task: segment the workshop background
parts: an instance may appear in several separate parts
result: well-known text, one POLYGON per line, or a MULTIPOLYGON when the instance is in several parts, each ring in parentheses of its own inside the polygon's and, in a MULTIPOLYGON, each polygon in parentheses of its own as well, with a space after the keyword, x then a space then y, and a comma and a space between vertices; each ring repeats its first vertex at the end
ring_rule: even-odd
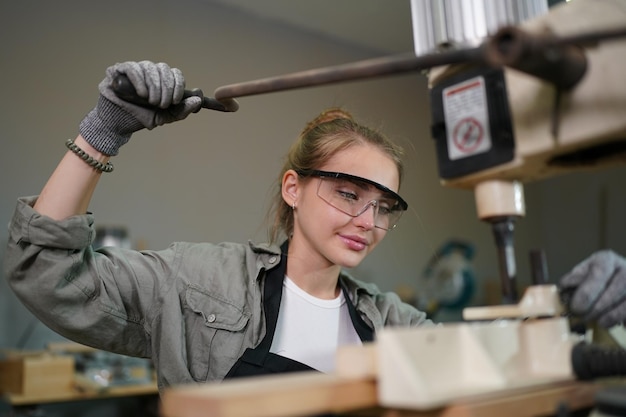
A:
MULTIPOLYGON (((114 159, 115 172, 103 176, 90 208, 98 225, 126 226, 135 248, 162 249, 174 241, 262 241, 266 239, 265 216, 285 152, 307 122, 328 106, 343 106, 358 119, 379 128, 406 149, 406 177, 400 191, 411 207, 399 224, 364 263, 351 272, 360 279, 377 283, 381 289, 414 288, 436 249, 453 238, 468 241, 476 248, 472 264, 479 288, 471 303, 479 305, 492 300, 486 293, 499 290, 497 254, 490 226, 477 219, 473 192, 440 186, 434 144, 430 136, 430 116, 426 77, 418 72, 367 80, 239 98, 240 110, 231 114, 203 110, 183 122, 137 133, 114 159)), ((0 71, 3 80, 0 107, 0 132, 2 143, 0 155, 0 224, 8 224, 19 196, 37 194, 66 150, 64 140, 76 137, 79 120, 97 103, 97 86, 109 64, 129 60, 163 61, 182 69, 188 88, 200 87, 208 97, 218 86, 314 68, 353 62, 412 50, 412 38, 398 49, 368 46, 246 12, 226 2, 206 0, 150 0, 91 2, 72 0, 57 2, 27 0, 0 3, 0 71)), ((626 167, 614 167, 591 173, 578 173, 525 185, 527 216, 517 222, 515 233, 520 294, 529 282, 529 250, 542 249, 546 253, 551 280, 555 280, 592 252, 607 246, 626 255, 626 194, 623 189, 626 167)), ((38 349, 61 338, 37 322, 10 291, 3 276, 0 282, 0 349, 38 349)), ((364 14, 333 12, 333 1, 326 1, 329 19, 344 21, 346 26, 364 28, 382 38, 389 25, 411 26, 408 0, 404 0, 407 12, 402 21, 390 21, 383 7, 373 8, 365 20, 354 20, 364 14)), ((0 241, 7 241, 6 227, 1 227, 0 241)), ((359 8, 372 2, 350 2, 359 8)))

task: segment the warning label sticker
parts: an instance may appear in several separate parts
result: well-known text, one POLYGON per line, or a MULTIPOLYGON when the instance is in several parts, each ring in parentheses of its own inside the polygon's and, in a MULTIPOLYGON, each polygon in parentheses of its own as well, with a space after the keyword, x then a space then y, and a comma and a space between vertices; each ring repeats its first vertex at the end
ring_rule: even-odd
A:
POLYGON ((443 89, 443 101, 445 120, 447 132, 448 156, 450 160, 455 160, 486 152, 491 149, 492 143, 489 131, 489 119, 485 86, 483 77, 476 77, 458 84, 443 89))

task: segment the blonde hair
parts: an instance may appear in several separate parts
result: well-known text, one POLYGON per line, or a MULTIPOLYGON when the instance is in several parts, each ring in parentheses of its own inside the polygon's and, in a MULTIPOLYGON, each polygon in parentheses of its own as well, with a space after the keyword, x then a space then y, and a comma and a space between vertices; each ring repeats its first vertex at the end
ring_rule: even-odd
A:
POLYGON ((287 153, 284 165, 279 175, 275 195, 267 217, 272 218, 269 233, 270 242, 275 243, 279 241, 282 233, 286 237, 290 237, 293 231, 293 217, 292 208, 282 199, 282 176, 289 170, 302 171, 319 168, 332 158, 337 153, 354 145, 365 144, 374 145, 390 157, 395 162, 401 183, 404 171, 402 156, 403 152, 402 148, 390 141, 387 137, 377 130, 367 127, 356 122, 350 113, 340 108, 334 107, 324 111, 307 124, 287 153))

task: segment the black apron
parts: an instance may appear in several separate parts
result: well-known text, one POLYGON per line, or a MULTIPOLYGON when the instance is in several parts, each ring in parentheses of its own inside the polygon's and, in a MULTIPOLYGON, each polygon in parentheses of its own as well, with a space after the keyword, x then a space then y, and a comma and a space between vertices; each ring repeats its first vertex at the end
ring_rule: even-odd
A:
MULTIPOLYGON (((286 270, 287 258, 287 241, 281 247, 282 254, 280 264, 268 272, 265 278, 264 291, 264 306, 266 326, 266 335, 256 348, 247 348, 225 377, 225 379, 261 375, 275 373, 282 373, 304 371, 316 371, 314 368, 289 358, 274 354, 270 350, 276 327, 283 289, 283 282, 286 270)), ((358 314, 348 295, 347 288, 340 282, 341 289, 344 293, 352 323, 362 342, 372 341, 374 336, 373 330, 366 324, 358 314)))

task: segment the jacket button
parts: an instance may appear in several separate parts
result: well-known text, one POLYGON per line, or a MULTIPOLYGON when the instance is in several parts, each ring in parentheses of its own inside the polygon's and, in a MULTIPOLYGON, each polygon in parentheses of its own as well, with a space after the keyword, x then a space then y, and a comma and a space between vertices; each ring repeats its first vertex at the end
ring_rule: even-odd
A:
POLYGON ((216 318, 216 315, 215 314, 211 314, 207 316, 207 322, 211 323, 215 322, 216 318))
POLYGON ((276 262, 277 261, 277 257, 275 256, 273 256, 269 258, 269 263, 272 264, 276 262))

